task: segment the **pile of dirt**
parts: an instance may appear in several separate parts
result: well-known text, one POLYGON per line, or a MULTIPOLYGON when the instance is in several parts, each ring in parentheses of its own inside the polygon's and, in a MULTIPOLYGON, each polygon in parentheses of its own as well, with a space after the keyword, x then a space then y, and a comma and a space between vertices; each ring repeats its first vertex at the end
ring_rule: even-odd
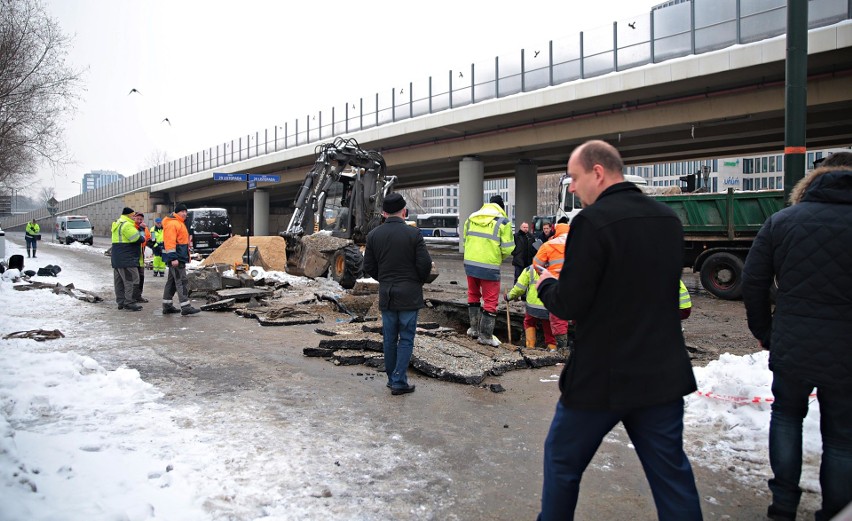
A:
MULTIPOLYGON (((279 271, 284 272, 286 267, 286 244, 285 239, 279 236, 251 236, 247 244, 257 248, 259 260, 256 264, 268 271, 279 271)), ((215 264, 228 264, 243 263, 242 259, 247 247, 246 237, 235 235, 226 241, 211 254, 202 261, 202 266, 211 266, 215 264)))

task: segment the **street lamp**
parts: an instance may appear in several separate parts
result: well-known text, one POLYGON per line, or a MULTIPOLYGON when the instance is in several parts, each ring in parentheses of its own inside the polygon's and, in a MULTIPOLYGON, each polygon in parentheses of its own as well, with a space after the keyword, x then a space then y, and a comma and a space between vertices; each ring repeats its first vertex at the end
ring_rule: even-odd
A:
POLYGON ((78 184, 80 187, 80 194, 82 194, 83 193, 82 188, 82 184, 80 182, 71 180, 71 183, 78 184))

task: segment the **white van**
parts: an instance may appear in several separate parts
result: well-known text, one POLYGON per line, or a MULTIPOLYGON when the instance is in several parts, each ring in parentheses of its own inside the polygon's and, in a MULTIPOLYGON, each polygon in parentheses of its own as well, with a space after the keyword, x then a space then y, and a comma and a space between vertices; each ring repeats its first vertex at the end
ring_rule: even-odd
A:
POLYGON ((77 215, 68 215, 66 216, 59 216, 56 218, 54 238, 56 242, 67 244, 74 242, 81 242, 89 245, 93 245, 93 228, 87 216, 77 215))

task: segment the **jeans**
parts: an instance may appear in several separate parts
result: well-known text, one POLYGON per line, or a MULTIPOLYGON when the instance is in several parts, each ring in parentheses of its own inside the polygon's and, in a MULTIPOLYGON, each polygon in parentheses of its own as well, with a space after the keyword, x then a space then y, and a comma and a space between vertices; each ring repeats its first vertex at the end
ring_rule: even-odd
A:
MULTIPOLYGON (((772 393, 774 397, 770 422, 769 443, 770 464, 774 475, 769 481, 769 487, 773 495, 773 506, 779 510, 792 513, 796 512, 801 494, 799 486, 802 463, 802 423, 808 411, 809 395, 815 386, 791 374, 773 371, 772 393)), ((817 386, 817 397, 820 409, 820 427, 823 449, 820 471, 820 483, 822 491, 822 509, 816 512, 816 521, 831 519, 852 501, 852 405, 849 400, 852 391, 847 384, 846 388, 817 386)))
POLYGON ((418 310, 405 310, 401 311, 389 310, 382 310, 382 326, 385 370, 388 376, 388 381, 391 388, 403 388, 408 387, 407 370, 412 354, 418 314, 418 310))
POLYGON ((592 459, 603 439, 619 421, 623 423, 643 467, 651 489, 660 520, 685 521, 702 519, 699 499, 691 467, 682 447, 683 417, 683 399, 661 405, 626 411, 593 411, 567 408, 559 401, 545 444, 542 508, 538 521, 573 520, 582 474, 592 459))

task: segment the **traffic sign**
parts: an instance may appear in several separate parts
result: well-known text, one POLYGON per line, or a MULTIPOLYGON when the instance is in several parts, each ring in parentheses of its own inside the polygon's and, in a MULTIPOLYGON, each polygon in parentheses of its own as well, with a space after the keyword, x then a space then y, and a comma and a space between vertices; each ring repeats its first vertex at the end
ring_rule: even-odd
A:
POLYGON ((247 174, 235 173, 213 173, 213 181, 241 181, 243 182, 247 181, 247 174))
POLYGON ((250 179, 247 184, 247 188, 250 190, 256 189, 256 181, 252 179, 250 179))
POLYGON ((280 175, 269 175, 253 174, 249 174, 249 181, 259 182, 276 183, 280 182, 280 175))

